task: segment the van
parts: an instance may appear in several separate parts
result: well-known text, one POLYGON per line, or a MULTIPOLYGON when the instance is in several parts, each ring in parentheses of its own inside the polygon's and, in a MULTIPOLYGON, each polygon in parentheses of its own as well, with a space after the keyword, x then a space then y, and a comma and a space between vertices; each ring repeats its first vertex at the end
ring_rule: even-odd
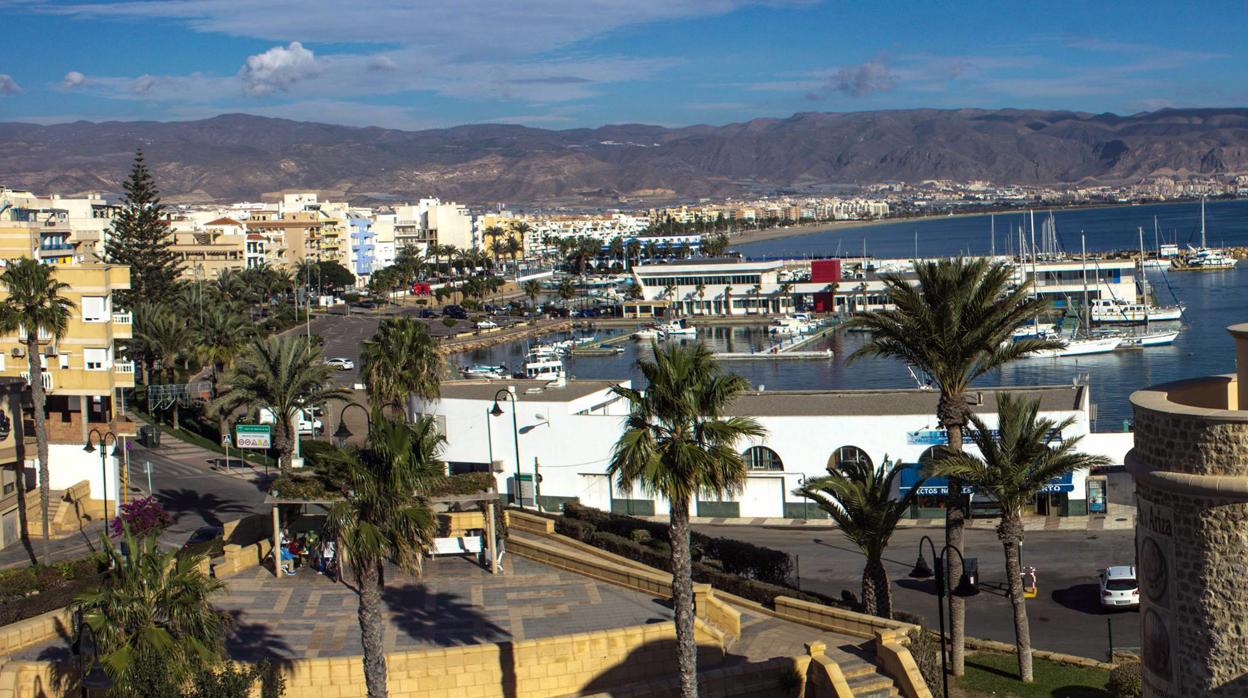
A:
MULTIPOLYGON (((301 435, 320 435, 323 431, 323 425, 322 421, 314 416, 311 410, 305 408, 300 410, 298 422, 298 433, 301 435)), ((259 418, 258 420, 260 424, 275 424, 276 420, 273 412, 266 408, 259 409, 259 418)))

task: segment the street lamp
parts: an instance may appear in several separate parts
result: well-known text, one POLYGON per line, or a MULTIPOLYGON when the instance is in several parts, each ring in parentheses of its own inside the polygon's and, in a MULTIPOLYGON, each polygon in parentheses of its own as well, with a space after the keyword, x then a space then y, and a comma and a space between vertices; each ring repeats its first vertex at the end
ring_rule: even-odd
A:
MULTIPOLYGON (((944 545, 938 556, 933 541, 929 536, 924 535, 919 542, 919 555, 915 565, 909 576, 916 579, 924 579, 933 577, 933 571, 923 554, 923 545, 925 541, 931 551, 935 568, 935 578, 938 600, 938 610, 941 647, 941 656, 943 695, 949 696, 946 648, 945 620, 946 589, 947 585, 946 572, 948 568, 946 561, 950 550, 961 559, 963 571, 956 586, 948 594, 951 603, 952 596, 969 597, 978 594, 978 589, 966 571, 965 559, 958 549, 950 545, 944 545)), ((952 609, 949 615, 952 619, 952 609)))
POLYGON ((99 660, 97 642, 94 631, 85 621, 79 621, 77 642, 75 643, 81 669, 85 669, 81 684, 85 696, 91 691, 106 691, 111 689, 114 683, 99 660))
POLYGON ((371 416, 368 411, 361 404, 354 402, 348 402, 340 411, 337 428, 331 437, 340 448, 354 435, 346 426, 344 418, 345 412, 352 407, 359 408, 364 412, 368 428, 371 432, 371 416))
MULTIPOLYGON (((512 408, 513 426, 513 439, 516 462, 516 486, 519 505, 524 509, 523 489, 521 479, 521 464, 518 438, 519 434, 516 399, 514 386, 508 386, 507 388, 501 389, 494 395, 494 402, 489 414, 493 417, 500 417, 504 413, 499 401, 505 398, 510 400, 512 408)), ((540 505, 535 498, 535 503, 540 512, 540 505)), ((536 472, 533 486, 536 488, 536 472)))
POLYGON ((107 523, 108 519, 107 494, 107 468, 106 459, 108 454, 109 440, 111 439, 113 447, 117 442, 117 436, 111 431, 101 433, 97 428, 92 428, 89 433, 83 450, 87 453, 92 453, 96 450, 92 442, 92 436, 96 436, 100 445, 100 449, 104 514, 103 520, 107 523))

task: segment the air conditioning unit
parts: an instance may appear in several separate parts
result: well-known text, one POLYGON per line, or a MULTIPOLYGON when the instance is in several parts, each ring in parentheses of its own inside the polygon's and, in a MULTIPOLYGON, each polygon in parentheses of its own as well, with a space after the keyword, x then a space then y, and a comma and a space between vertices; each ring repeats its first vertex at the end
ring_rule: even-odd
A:
POLYGON ((57 356, 57 350, 55 346, 49 343, 44 349, 44 355, 48 357, 53 357, 57 356))
POLYGON ((21 347, 14 347, 10 352, 12 357, 16 358, 20 358, 25 356, 25 350, 21 347))

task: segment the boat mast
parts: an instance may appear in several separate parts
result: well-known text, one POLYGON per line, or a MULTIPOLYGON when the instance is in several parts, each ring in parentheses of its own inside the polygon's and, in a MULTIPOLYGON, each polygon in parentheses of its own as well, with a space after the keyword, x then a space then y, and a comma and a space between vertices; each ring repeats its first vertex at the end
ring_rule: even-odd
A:
MULTIPOLYGON (((1081 252, 1082 270, 1083 292, 1083 310, 1085 315, 1089 312, 1088 303, 1088 290, 1086 262, 1086 241, 1085 236, 1081 231, 1081 252)), ((1090 327, 1090 315, 1086 315, 1084 328, 1090 327)))
POLYGON ((1201 248, 1202 250, 1207 248, 1206 237, 1205 207, 1205 199, 1202 195, 1201 204, 1201 248))
POLYGON ((990 256, 994 257, 996 256, 995 247, 995 214, 991 215, 990 214, 991 237, 990 256))
POLYGON ((1032 282, 1035 294, 1038 296, 1038 284, 1036 258, 1036 249, 1035 232, 1034 211, 1029 210, 1030 224, 1030 241, 1032 264, 1032 282))
POLYGON ((1139 259, 1138 270, 1142 295, 1142 302, 1145 307, 1146 322, 1148 318, 1148 308, 1152 305, 1149 299, 1148 282, 1144 264, 1144 246, 1142 226, 1138 227, 1140 258, 1139 259))

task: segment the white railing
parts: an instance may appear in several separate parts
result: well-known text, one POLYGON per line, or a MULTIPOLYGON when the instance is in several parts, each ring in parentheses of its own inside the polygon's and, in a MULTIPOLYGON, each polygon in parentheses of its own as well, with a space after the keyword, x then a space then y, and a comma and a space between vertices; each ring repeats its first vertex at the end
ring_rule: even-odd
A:
POLYGON ((133 321, 133 316, 131 312, 127 311, 128 312, 114 312, 112 315, 112 322, 116 325, 131 325, 133 321))
POLYGON ((114 361, 113 368, 116 373, 123 374, 134 374, 135 366, 133 361, 114 361))
MULTIPOLYGON (((44 390, 53 390, 53 375, 48 372, 43 372, 41 376, 44 390)), ((31 380, 29 371, 23 371, 20 375, 23 380, 30 384, 31 380)))

